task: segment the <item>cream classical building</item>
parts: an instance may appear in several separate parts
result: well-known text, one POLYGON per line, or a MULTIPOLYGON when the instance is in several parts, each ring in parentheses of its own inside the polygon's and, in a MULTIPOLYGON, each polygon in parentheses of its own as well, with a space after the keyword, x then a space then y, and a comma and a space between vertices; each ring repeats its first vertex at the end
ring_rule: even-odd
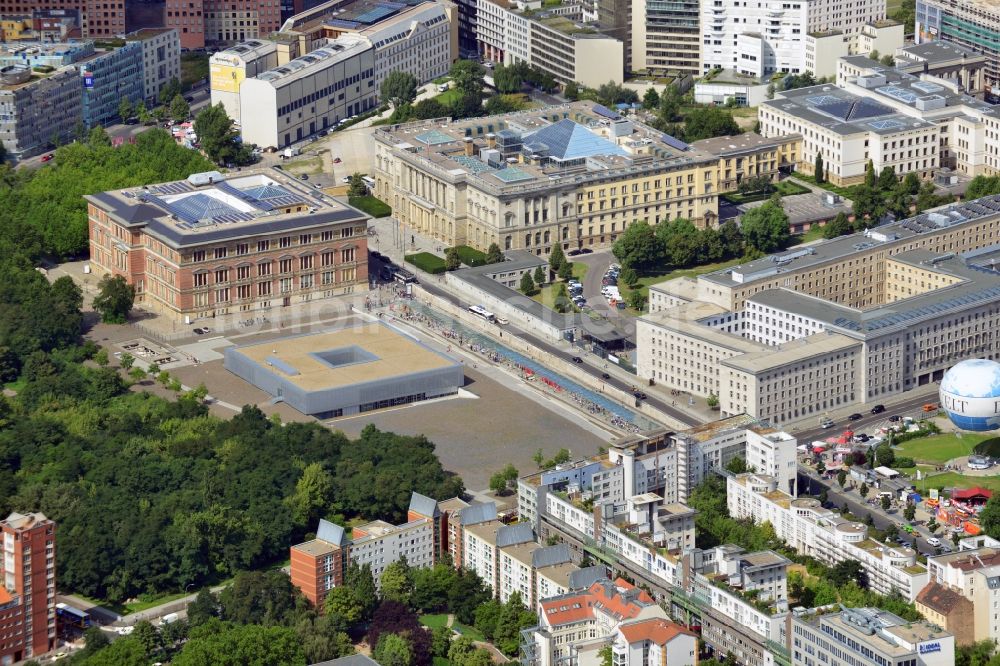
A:
POLYGON ((785 252, 692 279, 674 279, 650 288, 650 313, 637 321, 638 375, 701 396, 717 395, 723 416, 746 413, 779 425, 822 416, 829 410, 850 405, 870 404, 940 379, 949 367, 963 358, 1000 358, 1000 342, 994 332, 1000 323, 1000 276, 989 268, 1000 255, 995 243, 1000 226, 1000 196, 946 207, 864 232, 785 252))
POLYGON ((445 118, 375 129, 375 195, 392 205, 395 217, 406 227, 450 245, 467 244, 484 250, 493 242, 505 250, 519 249, 545 256, 557 242, 565 249, 608 246, 636 219, 651 223, 684 217, 701 226, 717 224, 720 182, 732 189, 742 175, 772 175, 798 157, 799 136, 770 140, 711 142, 704 148, 684 143, 591 102, 577 102, 534 110, 452 122, 445 118))

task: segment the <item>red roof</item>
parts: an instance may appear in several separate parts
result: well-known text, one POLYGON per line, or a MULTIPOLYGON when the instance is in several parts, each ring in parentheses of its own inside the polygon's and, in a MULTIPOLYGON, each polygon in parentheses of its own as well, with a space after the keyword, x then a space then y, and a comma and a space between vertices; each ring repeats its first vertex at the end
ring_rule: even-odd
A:
POLYGON ((989 489, 977 487, 966 489, 961 489, 953 491, 951 495, 952 499, 961 501, 981 497, 988 499, 992 497, 992 493, 989 489))
POLYGON ((653 600, 645 591, 635 590, 634 586, 619 578, 613 583, 605 580, 594 583, 587 591, 572 595, 558 597, 540 602, 545 623, 550 626, 554 626, 579 622, 592 617, 595 608, 620 620, 634 618, 647 606, 654 604, 653 600))
POLYGON ((618 629, 630 645, 641 641, 648 640, 658 645, 665 645, 679 635, 685 634, 691 636, 696 635, 676 623, 658 618, 623 625, 618 629))

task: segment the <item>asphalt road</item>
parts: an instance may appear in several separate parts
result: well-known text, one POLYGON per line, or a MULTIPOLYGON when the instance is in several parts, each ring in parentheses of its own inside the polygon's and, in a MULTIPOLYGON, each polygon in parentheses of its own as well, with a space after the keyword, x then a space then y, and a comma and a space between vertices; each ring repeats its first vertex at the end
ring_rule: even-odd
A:
MULTIPOLYGON (((536 348, 565 361, 572 362, 573 357, 579 355, 585 362, 576 365, 581 371, 610 386, 630 393, 633 388, 643 386, 637 377, 632 383, 618 378, 614 374, 608 373, 608 378, 603 378, 604 368, 592 365, 593 356, 574 348, 569 352, 512 325, 504 326, 504 328, 536 348)), ((651 394, 644 402, 682 423, 693 427, 699 424, 692 416, 668 404, 651 394)), ((463 300, 427 281, 422 281, 420 286, 429 293, 448 300, 462 307, 474 304, 463 300)))
POLYGON ((925 415, 921 407, 930 401, 937 402, 925 395, 905 399, 898 403, 886 405, 886 411, 873 416, 868 410, 860 411, 862 418, 856 421, 850 421, 845 418, 835 420, 834 426, 828 429, 824 429, 818 426, 820 416, 816 418, 817 426, 806 430, 799 430, 794 428, 789 431, 802 443, 822 439, 849 429, 856 431, 862 431, 876 429, 888 422, 889 417, 893 415, 906 416, 921 418, 925 415))

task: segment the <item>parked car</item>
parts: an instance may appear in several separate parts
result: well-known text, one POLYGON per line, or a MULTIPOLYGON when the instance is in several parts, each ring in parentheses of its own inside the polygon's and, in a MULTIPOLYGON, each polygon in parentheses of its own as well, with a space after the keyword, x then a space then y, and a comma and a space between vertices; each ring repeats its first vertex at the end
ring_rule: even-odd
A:
POLYGON ((922 410, 925 412, 932 412, 938 410, 938 405, 935 403, 927 403, 922 406, 922 410))
POLYGON ((581 248, 580 251, 581 254, 589 254, 593 252, 593 250, 589 248, 581 248))
POLYGON ((935 547, 940 547, 942 543, 940 539, 936 537, 929 537, 927 540, 928 545, 935 547))
POLYGON ((342 161, 340 157, 335 157, 333 161, 334 164, 340 164, 342 161))
POLYGON ((197 335, 202 335, 211 332, 211 329, 207 327, 200 327, 202 328, 197 328, 193 329, 193 333, 197 335))
POLYGON ((825 429, 827 429, 833 427, 834 423, 831 419, 827 418, 823 418, 820 423, 820 426, 825 429))
POLYGON ((874 415, 877 414, 881 413, 885 411, 885 407, 881 404, 877 404, 871 409, 870 413, 874 415))
POLYGON ((862 433, 860 433, 855 435, 855 440, 863 443, 867 442, 871 439, 868 434, 862 433))
POLYGON ((578 249, 574 249, 567 252, 568 257, 569 256, 576 256, 581 255, 582 251, 578 249))
POLYGON ((51 161, 53 159, 54 155, 50 153, 43 156, 42 155, 41 162, 43 163, 51 161))
POLYGON ((601 374, 601 378, 605 380, 609 380, 610 378, 610 377, 609 373, 605 373, 607 372, 601 374))

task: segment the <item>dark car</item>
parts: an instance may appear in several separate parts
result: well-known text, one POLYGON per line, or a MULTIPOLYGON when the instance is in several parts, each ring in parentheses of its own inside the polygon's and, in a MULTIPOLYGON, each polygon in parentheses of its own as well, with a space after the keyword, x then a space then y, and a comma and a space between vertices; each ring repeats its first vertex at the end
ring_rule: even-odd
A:
POLYGON ((855 435, 855 440, 862 443, 869 441, 870 437, 866 434, 864 433, 860 433, 855 435))
POLYGON ((193 329, 194 334, 198 335, 202 335, 210 332, 212 330, 209 328, 205 327, 203 328, 197 328, 193 329))
POLYGON ((300 177, 300 179, 305 181, 309 179, 308 174, 301 174, 300 177))
POLYGON ((593 252, 593 250, 588 248, 582 248, 580 251, 581 254, 589 254, 593 252))
POLYGON ((583 363, 583 359, 582 358, 578 356, 574 356, 571 360, 575 363, 579 364, 583 363))
POLYGON ((646 393, 641 391, 635 391, 634 396, 640 400, 646 400, 648 397, 646 393))
POLYGON ((574 249, 567 252, 568 256, 576 256, 581 255, 582 251, 578 249, 574 249))
POLYGON ((871 414, 877 414, 881 413, 885 411, 885 409, 884 405, 880 404, 878 404, 873 407, 870 411, 871 414))
POLYGON ((891 415, 888 420, 891 422, 897 422, 901 421, 901 416, 897 415, 891 415))
POLYGON ((605 380, 606 380, 610 379, 610 375, 606 372, 601 374, 601 378, 605 380))
POLYGON ((861 419, 862 415, 859 413, 853 413, 847 418, 851 421, 856 421, 861 419))

